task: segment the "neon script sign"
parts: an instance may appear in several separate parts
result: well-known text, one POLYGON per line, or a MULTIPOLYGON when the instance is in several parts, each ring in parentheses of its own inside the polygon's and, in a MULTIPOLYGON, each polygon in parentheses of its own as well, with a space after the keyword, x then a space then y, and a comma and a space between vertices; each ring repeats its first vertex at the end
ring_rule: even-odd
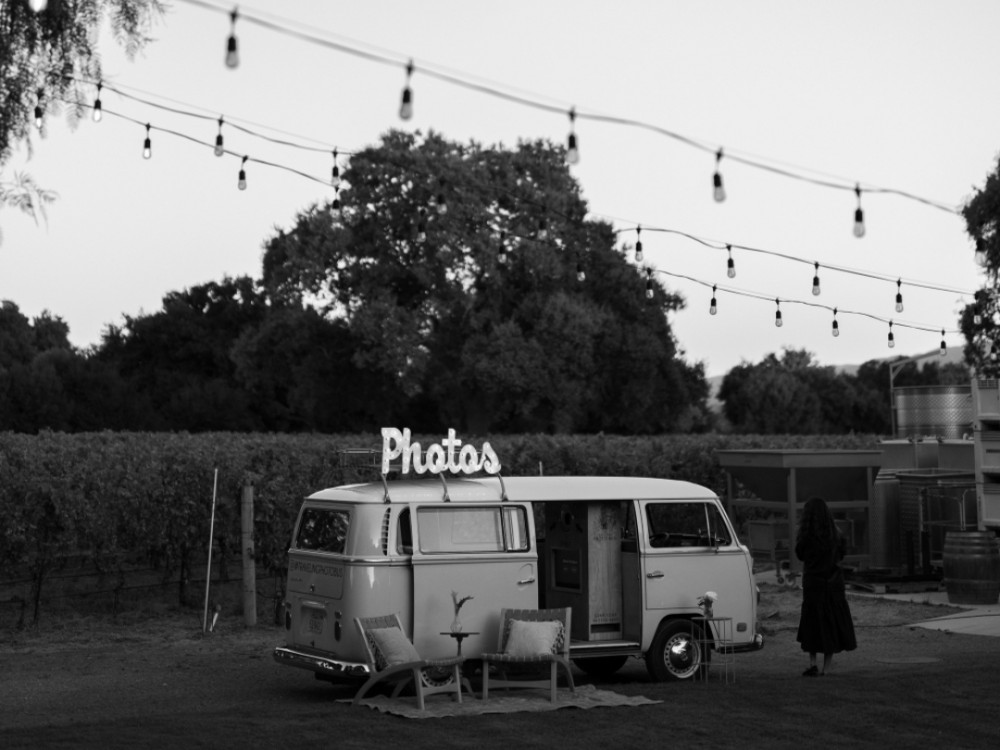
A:
POLYGON ((382 428, 382 474, 388 474, 392 460, 402 458, 402 474, 409 473, 412 465, 413 471, 419 474, 426 473, 438 474, 446 471, 469 474, 484 471, 489 474, 498 474, 501 469, 500 460, 488 442, 484 442, 479 451, 471 444, 463 444, 456 436, 454 429, 449 429, 447 438, 438 443, 429 444, 425 450, 419 442, 411 442, 411 432, 407 427, 401 431, 395 428, 382 428))

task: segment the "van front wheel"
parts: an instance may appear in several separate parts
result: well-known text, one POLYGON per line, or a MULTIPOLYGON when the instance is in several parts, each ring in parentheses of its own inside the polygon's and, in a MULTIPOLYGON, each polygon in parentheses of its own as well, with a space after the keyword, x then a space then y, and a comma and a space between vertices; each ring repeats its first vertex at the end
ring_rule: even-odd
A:
POLYGON ((700 627, 692 622, 681 620, 674 620, 660 626, 645 657, 647 669, 652 679, 659 682, 671 680, 686 680, 694 678, 699 671, 706 668, 709 656, 704 646, 705 641, 700 627))

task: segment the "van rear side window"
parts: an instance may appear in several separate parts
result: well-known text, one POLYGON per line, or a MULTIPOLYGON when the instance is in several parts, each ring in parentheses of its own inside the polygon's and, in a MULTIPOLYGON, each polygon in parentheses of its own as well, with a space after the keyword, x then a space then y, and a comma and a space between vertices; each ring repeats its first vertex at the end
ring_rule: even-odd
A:
POLYGON ((439 508, 419 508, 417 512, 417 527, 420 551, 425 554, 444 553, 472 553, 524 551, 528 549, 526 513, 522 506, 515 507, 439 508))
POLYGON ((302 514, 294 545, 296 549, 333 553, 344 553, 350 518, 347 510, 307 507, 302 514))

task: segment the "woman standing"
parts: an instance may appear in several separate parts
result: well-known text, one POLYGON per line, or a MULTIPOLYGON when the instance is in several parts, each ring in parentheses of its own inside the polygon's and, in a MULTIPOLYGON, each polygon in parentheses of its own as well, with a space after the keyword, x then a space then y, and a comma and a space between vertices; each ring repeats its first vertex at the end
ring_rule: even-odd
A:
POLYGON ((797 637, 803 651, 809 652, 810 665, 802 675, 811 677, 825 674, 831 667, 833 654, 853 650, 857 647, 852 617, 845 594, 844 578, 839 563, 844 558, 846 542, 837 529, 832 515, 825 501, 817 497, 810 497, 802 510, 795 546, 796 557, 803 562, 803 599, 797 637), (819 671, 817 665, 817 653, 823 653, 823 669, 819 671))

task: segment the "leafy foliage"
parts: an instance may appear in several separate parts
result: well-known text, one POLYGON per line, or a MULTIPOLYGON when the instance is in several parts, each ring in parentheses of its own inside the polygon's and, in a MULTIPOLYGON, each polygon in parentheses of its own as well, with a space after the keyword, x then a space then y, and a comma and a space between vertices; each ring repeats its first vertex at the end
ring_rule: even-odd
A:
POLYGON ((1000 157, 997 165, 987 177, 984 186, 976 192, 963 208, 967 231, 975 244, 976 254, 981 260, 986 277, 984 286, 976 293, 976 299, 963 310, 960 322, 961 329, 966 340, 964 351, 966 361, 981 377, 997 377, 1000 373, 1000 296, 998 292, 998 276, 1000 272, 1000 157))

